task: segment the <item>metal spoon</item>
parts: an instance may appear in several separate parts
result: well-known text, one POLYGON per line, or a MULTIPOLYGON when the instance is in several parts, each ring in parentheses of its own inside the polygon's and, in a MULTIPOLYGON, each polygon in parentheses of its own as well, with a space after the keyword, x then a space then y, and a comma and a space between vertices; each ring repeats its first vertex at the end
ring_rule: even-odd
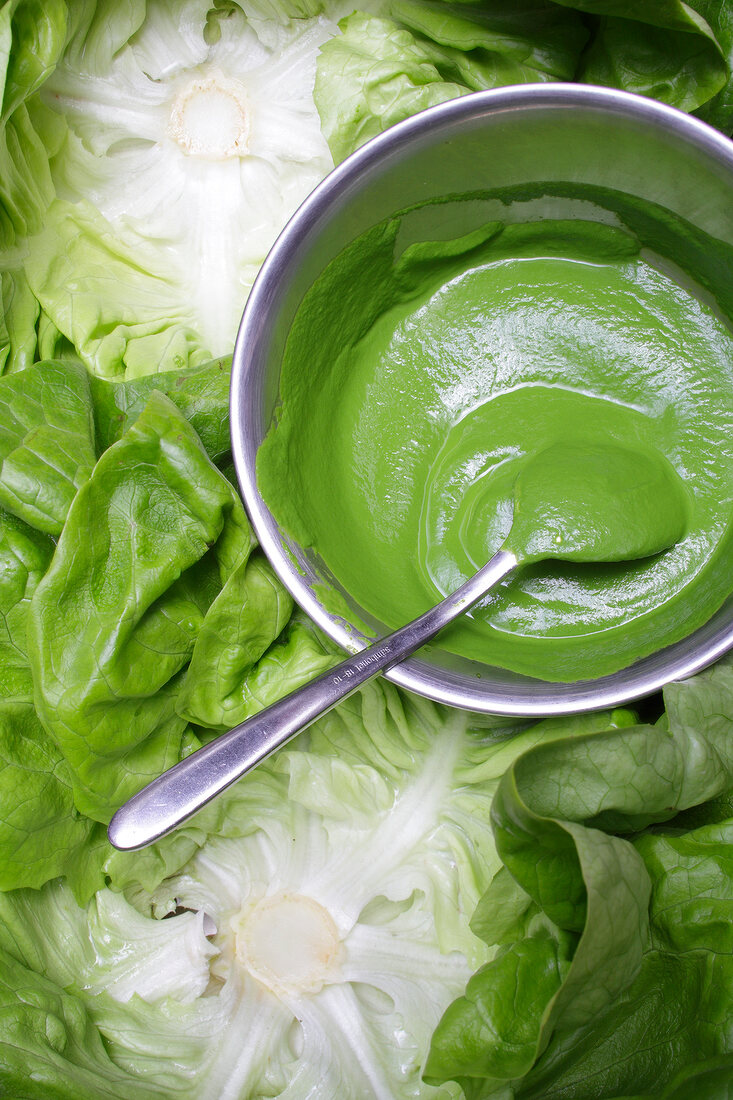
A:
POLYGON ((551 558, 594 562, 628 560, 654 555, 677 542, 685 529, 687 500, 676 473, 662 457, 614 447, 562 446, 547 448, 528 463, 514 486, 514 525, 503 547, 472 578, 427 612, 316 678, 181 761, 130 799, 112 818, 108 831, 110 842, 120 850, 136 850, 153 843, 180 825, 282 745, 382 671, 387 671, 434 638, 441 630, 477 602, 519 564, 551 558), (608 511, 623 510, 622 536, 608 521, 608 511), (538 537, 537 512, 539 508, 543 523, 538 537), (554 491, 547 494, 547 473, 554 491), (664 519, 650 523, 650 515, 664 519))

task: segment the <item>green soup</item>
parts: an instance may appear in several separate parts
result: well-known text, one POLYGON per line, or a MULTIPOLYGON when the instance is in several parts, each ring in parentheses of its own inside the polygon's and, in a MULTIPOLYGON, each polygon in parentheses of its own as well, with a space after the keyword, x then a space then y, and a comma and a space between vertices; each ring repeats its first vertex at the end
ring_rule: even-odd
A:
MULTIPOLYGON (((733 391, 733 334, 724 310, 700 284, 714 282, 705 267, 723 262, 686 231, 678 234, 662 214, 657 219, 637 205, 625 220, 607 201, 601 221, 585 218, 484 223, 467 233, 451 234, 435 210, 436 240, 427 239, 425 212, 408 212, 364 234, 330 266, 301 305, 283 360, 279 417, 258 454, 258 478, 263 496, 278 521, 301 545, 314 547, 351 597, 390 627, 402 625, 461 584, 502 545, 512 527, 515 485, 528 461, 562 443, 581 456, 603 447, 660 456, 683 486, 684 523, 656 513, 655 493, 649 495, 649 525, 677 522, 681 536, 666 551, 636 560, 603 563, 548 561, 526 564, 439 639, 442 649, 539 678, 570 681, 608 674, 690 633, 709 618, 730 594, 733 391)), ((606 540, 631 545, 624 509, 609 502, 606 540)), ((558 470, 546 463, 546 500, 558 500, 558 470)))

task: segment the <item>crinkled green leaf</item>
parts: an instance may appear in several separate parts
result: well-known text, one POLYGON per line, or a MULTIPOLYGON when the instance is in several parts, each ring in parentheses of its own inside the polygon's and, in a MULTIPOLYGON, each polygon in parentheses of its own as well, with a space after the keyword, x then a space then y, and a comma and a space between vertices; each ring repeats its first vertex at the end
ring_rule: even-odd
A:
POLYGON ((724 88, 728 77, 728 66, 715 39, 708 33, 692 33, 692 28, 681 33, 664 25, 655 27, 625 19, 607 18, 603 22, 584 58, 578 78, 584 82, 620 88, 629 92, 650 96, 686 111, 696 110, 713 98, 724 88))
POLYGON ((42 362, 0 379, 0 505, 37 529, 53 535, 60 534, 72 501, 78 489, 89 477, 96 460, 94 444, 94 420, 87 372, 81 364, 42 362))
POLYGON ((370 138, 420 110, 471 91, 531 81, 572 78, 588 34, 580 17, 546 0, 521 0, 510 5, 494 0, 477 5, 443 3, 438 0, 395 0, 383 14, 374 15, 358 10, 340 23, 342 34, 325 44, 318 62, 315 95, 323 129, 336 162, 370 138))
POLYGON ((53 545, 50 539, 25 525, 22 521, 0 510, 0 700, 30 701, 33 697, 33 685, 28 656, 27 633, 27 622, 31 598, 52 557, 53 545))
POLYGON ((557 1035, 517 1094, 529 1100, 559 1097, 581 1100, 592 1081, 595 1095, 601 1100, 644 1092, 644 1096, 683 1099, 700 1074, 702 1089, 706 1078, 713 1089, 726 1079, 721 1070, 731 1059, 729 1028, 733 981, 732 940, 729 916, 733 902, 732 850, 733 826, 730 822, 690 831, 663 829, 646 832, 634 842, 649 872, 652 885, 650 908, 650 940, 637 978, 592 1026, 557 1035))
MULTIPOLYGON (((257 827, 246 808, 242 810, 242 801, 226 792, 183 825, 161 840, 137 852, 118 851, 107 842, 100 858, 107 880, 115 890, 124 890, 133 901, 138 897, 141 908, 147 912, 150 906, 149 895, 168 878, 181 870, 211 836, 242 836, 257 827)), ((199 747, 199 742, 189 735, 182 757, 199 747)))
POLYGON ((413 32, 441 70, 448 70, 454 66, 460 80, 472 90, 551 79, 572 80, 580 53, 589 36, 583 22, 576 14, 544 0, 520 0, 509 5, 502 0, 484 0, 482 4, 447 3, 436 0, 393 0, 390 10, 394 18, 413 32))
POLYGON ((733 1096, 733 1054, 728 1054, 694 1064, 679 1073, 661 1095, 649 1096, 639 1100, 686 1100, 693 1095, 696 1100, 731 1100, 733 1096))
POLYGON ((523 939, 503 950, 470 979, 464 996, 453 1003, 443 1016, 433 1041, 433 1048, 426 1070, 426 1079, 436 1085, 444 1080, 435 1053, 436 1042, 452 1050, 451 1074, 470 1096, 477 1080, 488 1079, 490 1084, 523 1076, 537 1055, 537 1020, 541 1018, 546 1006, 557 994, 569 971, 574 945, 573 938, 546 921, 545 929, 538 923, 523 939), (506 1012, 507 1000, 512 1006, 512 1013, 506 1012))
POLYGON ((162 373, 116 383, 93 377, 91 381, 97 429, 98 446, 101 451, 120 439, 141 413, 149 396, 154 389, 162 392, 175 404, 196 431, 212 461, 219 462, 228 455, 230 447, 229 422, 229 400, 230 358, 226 357, 200 366, 162 373))
POLYGON ((717 95, 702 106, 697 113, 706 121, 729 135, 733 134, 733 4, 716 0, 692 0, 691 6, 702 15, 715 34, 727 61, 728 77, 725 85, 717 95))
POLYGON ((314 678, 339 660, 332 645, 296 612, 277 639, 244 677, 238 692, 241 708, 242 720, 255 714, 314 678))
MULTIPOLYGON (((68 44, 64 52, 64 59, 69 63, 92 72, 107 70, 116 55, 140 29, 145 19, 147 7, 156 5, 149 5, 143 0, 125 0, 124 4, 116 0, 77 0, 72 4, 65 5, 75 18, 70 30, 68 44)), ((159 6, 165 9, 170 5, 164 3, 159 6)))
POLYGON ((176 996, 185 1001, 201 995, 209 981, 208 961, 216 951, 202 932, 203 914, 183 913, 172 923, 146 920, 120 893, 100 889, 89 905, 82 908, 75 904, 65 884, 56 880, 39 893, 25 889, 0 896, 0 945, 22 963, 48 975, 65 989, 76 992, 83 990, 92 996, 106 991, 124 1004, 134 992, 148 1000, 176 996), (48 926, 40 936, 33 923, 40 912, 48 926), (130 950, 133 943, 138 951, 130 950))
POLYGON ((0 312, 0 374, 4 371, 9 359, 11 350, 10 345, 10 336, 5 318, 0 312))
POLYGON ((110 1059, 101 1036, 80 1000, 62 989, 54 982, 19 962, 6 950, 0 949, 0 1093, 21 1100, 141 1100, 166 1094, 147 1083, 136 1083, 110 1059))
POLYGON ((74 17, 72 10, 63 0, 8 0, 0 9, 0 83, 2 107, 0 114, 0 241, 4 254, 2 267, 16 268, 24 250, 18 240, 39 228, 54 194, 49 165, 49 152, 37 131, 29 110, 33 95, 52 71, 63 52, 74 17))
MULTIPOLYGON (((558 1031, 545 1055, 515 1093, 522 1100, 587 1100, 589 1086, 598 1100, 616 1100, 642 1092, 658 1100, 669 1095, 665 1086, 726 1044, 726 1020, 710 1010, 716 1000, 722 1006, 730 1006, 730 977, 716 993, 715 984, 721 980, 721 956, 699 951, 680 954, 649 950, 645 955, 637 978, 590 1027, 564 1032, 558 1031)), ((684 1098, 693 1094, 682 1092, 684 1098)))
POLYGON ((718 5, 699 2, 686 3, 681 0, 646 0, 642 5, 625 0, 554 0, 558 4, 587 13, 593 21, 590 44, 584 53, 575 78, 582 81, 615 87, 660 99, 683 110, 692 111, 715 97, 725 85, 730 74, 726 54, 729 44, 721 34, 727 20, 725 15, 708 20, 713 8, 724 9, 729 7, 727 0, 718 5))
MULTIPOLYGON (((733 959, 733 926, 729 920, 733 902, 733 822, 729 821, 681 833, 676 829, 654 831, 640 836, 634 845, 643 858, 652 879, 651 920, 652 943, 660 950, 673 951, 704 950, 714 953, 723 952, 733 959)), ((733 980, 733 965, 728 980, 733 980)))
POLYGON ((38 720, 31 702, 0 702, 0 890, 12 890, 22 887, 39 887, 49 880, 66 874, 74 884, 80 897, 86 897, 104 884, 100 866, 95 871, 85 865, 85 851, 95 824, 77 812, 74 805, 68 769, 56 746, 50 739, 38 720))
POLYGON ((70 6, 62 0, 10 0, 4 5, 1 18, 4 89, 2 99, 2 117, 5 121, 30 95, 38 89, 53 70, 66 45, 67 37, 73 18, 70 6))
POLYGON ((700 6, 694 2, 688 3, 683 0, 645 0, 644 5, 637 5, 631 0, 553 0, 558 4, 581 11, 593 16, 627 18, 643 25, 664 27, 683 33, 698 33, 712 38, 712 32, 696 9, 700 6))
POLYGON ((59 330, 44 311, 40 311, 37 328, 38 338, 38 359, 43 360, 68 361, 79 362, 79 358, 72 344, 59 330))
POLYGON ((421 110, 467 93, 469 89, 452 80, 444 78, 411 33, 391 20, 357 11, 341 22, 342 35, 323 46, 318 64, 314 96, 321 118, 322 129, 337 163, 365 142, 394 124, 421 110))
MULTIPOLYGON (((559 825, 539 816, 532 820, 537 833, 532 867, 527 860, 523 884, 536 905, 528 907, 524 936, 509 943, 470 983, 455 1011, 461 1022, 462 1043, 458 1044, 455 1023, 450 1010, 435 1033, 426 1072, 428 1079, 436 1082, 452 1076, 464 1083, 464 1078, 480 1079, 487 1095, 529 1072, 557 1027, 576 1028, 597 1018, 638 975, 645 943, 649 886, 642 862, 627 843, 594 830, 559 825)), ((507 852, 505 827, 499 854, 516 875, 516 854, 507 852)), ((501 783, 493 807, 495 822, 501 813, 506 790, 501 783)), ((521 843, 519 836, 529 822, 515 820, 517 852, 521 843)), ((491 906, 491 888, 483 905, 491 906)))
POLYGON ((293 606, 293 601, 263 555, 257 554, 252 558, 241 561, 231 573, 207 613, 195 643, 189 667, 179 695, 178 712, 190 722, 223 731, 241 722, 248 714, 243 689, 246 675, 266 652, 288 622, 293 606))
POLYGON ((104 822, 121 802, 179 758, 186 723, 175 711, 180 674, 189 660, 208 605, 221 586, 218 561, 227 561, 230 569, 251 544, 251 533, 234 488, 212 465, 193 429, 166 396, 154 391, 141 415, 121 440, 104 453, 90 478, 76 495, 49 570, 32 599, 29 638, 39 715, 70 765, 78 808, 104 822))
POLYGON ((516 886, 499 873, 478 908, 473 927, 488 941, 501 943, 498 956, 479 973, 436 1031, 426 1072, 431 1080, 460 1079, 469 1096, 503 1096, 508 1087, 527 1100, 585 1100, 591 1081, 595 1100, 609 1100, 668 1083, 692 1062, 728 1051, 725 1026, 733 996, 730 928, 725 916, 733 902, 733 866, 730 859, 730 824, 715 823, 691 833, 682 830, 683 810, 720 797, 733 786, 733 673, 725 660, 706 673, 665 689, 666 723, 656 726, 627 726, 616 730, 539 743, 517 759, 501 780, 492 809, 498 851, 516 886), (566 966, 538 998, 528 971, 523 991, 509 965, 531 948, 537 920, 564 940, 566 966), (517 1050, 515 1005, 521 1003, 523 1047, 517 1050), (601 830, 640 834, 635 843, 601 830), (672 819, 669 829, 639 830, 672 819))
POLYGON ((51 180, 47 152, 33 126, 26 105, 21 104, 0 130, 0 243, 7 258, 8 266, 16 268, 23 255, 20 249, 13 251, 19 239, 40 228, 54 195, 54 189, 51 180))
POLYGON ((14 271, 5 271, 0 274, 0 298, 6 332, 4 337, 0 336, 0 373, 21 370, 33 363, 36 357, 37 341, 36 326, 38 319, 40 307, 30 289, 22 269, 14 271))

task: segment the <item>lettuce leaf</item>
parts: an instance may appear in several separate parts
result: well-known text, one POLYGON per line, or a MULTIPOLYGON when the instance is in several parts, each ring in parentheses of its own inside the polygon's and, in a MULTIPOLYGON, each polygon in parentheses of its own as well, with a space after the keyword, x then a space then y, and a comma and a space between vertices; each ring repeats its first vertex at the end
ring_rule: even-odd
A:
POLYGON ((375 14, 362 7, 340 23, 342 34, 323 45, 317 68, 315 97, 331 152, 337 162, 384 129, 433 104, 476 90, 537 81, 569 80, 606 85, 657 98, 687 111, 698 111, 725 130, 731 131, 731 66, 733 59, 733 10, 730 4, 701 0, 689 4, 674 0, 655 0, 641 5, 622 0, 525 0, 511 5, 498 0, 480 3, 446 3, 439 0, 395 0, 375 14))
POLYGON ((579 16, 545 0, 523 0, 510 6, 498 0, 478 5, 444 3, 439 0, 394 0, 387 15, 374 15, 358 10, 340 23, 342 34, 323 45, 318 63, 314 96, 334 160, 339 161, 370 138, 420 110, 471 91, 530 81, 572 78, 588 34, 579 16))
POLYGON ((56 536, 61 533, 69 508, 78 488, 88 479, 96 460, 94 441, 94 422, 88 374, 81 364, 46 363, 35 365, 0 380, 0 505, 36 529, 56 536))
POLYGON ((29 639, 38 714, 72 769, 77 807, 90 816, 106 822, 115 808, 145 782, 180 758, 187 722, 176 713, 177 677, 189 660, 208 606, 221 587, 221 570, 228 572, 249 555, 253 539, 240 502, 230 483, 213 467, 194 431, 169 399, 155 390, 141 415, 122 439, 106 451, 74 499, 49 570, 34 593, 29 624, 29 639))
POLYGON ((87 863, 87 848, 94 829, 93 822, 79 814, 74 805, 69 772, 61 755, 39 722, 31 702, 2 701, 0 705, 0 840, 0 891, 24 886, 37 887, 58 876, 65 874, 80 897, 86 897, 104 884, 100 868, 95 869, 87 863))
POLYGON ((212 462, 220 463, 230 455, 229 415, 230 356, 196 367, 160 373, 117 383, 91 376, 90 383, 94 409, 98 451, 103 451, 119 440, 138 418, 153 390, 158 390, 171 400, 195 430, 212 462))
POLYGON ((195 642, 190 662, 178 701, 178 712, 190 722, 222 732, 244 720, 249 715, 242 698, 246 675, 257 663, 287 624, 293 609, 293 600, 279 581, 264 555, 258 553, 234 567, 224 582, 221 591, 211 604, 195 642))
POLYGON ((492 809, 497 848, 506 868, 491 886, 474 917, 474 928, 499 948, 495 959, 470 979, 465 996, 451 1006, 436 1031, 427 1068, 428 1080, 459 1079, 468 1097, 500 1095, 510 1085, 521 1098, 586 1097, 589 1079, 599 1100, 669 1083, 695 1060, 727 1053, 723 1020, 733 992, 729 931, 720 917, 733 900, 730 855, 730 822, 682 832, 672 826, 680 812, 721 796, 733 787, 733 755, 730 735, 733 718, 733 665, 724 661, 709 672, 665 689, 666 723, 660 726, 639 726, 540 745, 518 759, 502 779, 492 809))
POLYGON ((0 510, 0 700, 31 701, 33 696, 33 686, 28 655, 27 634, 27 622, 31 598, 37 586, 47 569, 53 552, 53 545, 50 539, 42 535, 11 515, 0 510))
POLYGON ((100 376, 116 379, 194 365, 212 358, 202 347, 190 319, 182 312, 180 291, 160 269, 156 249, 131 246, 119 240, 94 209, 79 209, 57 200, 49 207, 42 230, 34 237, 24 269, 33 291, 54 324, 68 338, 86 364, 100 376))
MULTIPOLYGON (((488 952, 468 926, 468 917, 497 863, 491 834, 490 803, 501 769, 526 740, 494 745, 467 729, 466 715, 403 696, 387 683, 374 683, 228 792, 222 828, 186 866, 151 889, 129 883, 125 896, 103 888, 86 908, 77 907, 66 885, 50 882, 41 891, 17 890, 0 896, 0 947, 21 967, 44 974, 44 997, 66 997, 89 1027, 89 1060, 103 1044, 115 1068, 109 1072, 99 1059, 85 1070, 98 1074, 98 1095, 106 1095, 122 1073, 127 1095, 206 1096, 285 1095, 354 1100, 371 1094, 387 1100, 436 1094, 419 1081, 423 1058, 440 1010, 488 952), (337 951, 325 969, 309 955, 309 934, 318 938, 320 928, 335 939, 337 951), (270 955, 269 922, 285 921, 284 954, 270 955)), ((79 1056, 63 1017, 54 1031, 55 1047, 37 1029, 26 1036, 30 1070, 54 1058, 56 1096, 96 1095, 88 1077, 79 1084, 79 1056)), ((0 1058, 0 1087, 14 1081, 0 1058)), ((458 1098, 458 1089, 449 1085, 441 1095, 458 1098)))
POLYGON ((69 16, 67 5, 58 0, 45 5, 38 0, 9 0, 0 10, 0 76, 3 86, 0 137, 0 244, 5 255, 4 267, 15 253, 18 240, 38 229, 54 194, 47 151, 34 126, 27 102, 53 70, 66 45, 69 16))
POLYGON ((705 19, 715 35, 727 62, 728 74, 724 86, 716 95, 701 106, 697 112, 700 117, 727 134, 733 135, 733 6, 729 3, 720 3, 716 0, 692 0, 691 6, 705 19))
POLYGON ((586 12, 597 20, 594 34, 582 58, 576 79, 589 83, 606 85, 654 97, 686 111, 696 110, 716 96, 725 85, 730 75, 725 38, 720 37, 721 21, 713 28, 707 20, 712 5, 697 2, 687 3, 680 0, 649 0, 640 6, 624 0, 555 0, 563 5, 586 12))
POLYGON ((2 306, 4 333, 0 333, 0 372, 20 370, 31 365, 36 355, 37 341, 36 325, 39 319, 40 307, 28 284, 22 269, 17 271, 3 271, 0 275, 0 299, 2 306))
POLYGON ((18 962, 11 953, 0 949, 0 1085, 5 1095, 30 1100, 138 1100, 166 1095, 149 1083, 136 1083, 116 1065, 107 1052, 102 1037, 77 997, 67 993, 37 970, 18 962))
POLYGON ((38 887, 57 875, 67 875, 78 897, 86 898, 104 883, 101 874, 89 859, 88 847, 94 824, 79 814, 74 806, 69 771, 59 751, 39 721, 33 705, 33 686, 26 636, 27 622, 31 599, 54 553, 51 540, 12 516, 0 511, 0 891, 23 886, 38 887))

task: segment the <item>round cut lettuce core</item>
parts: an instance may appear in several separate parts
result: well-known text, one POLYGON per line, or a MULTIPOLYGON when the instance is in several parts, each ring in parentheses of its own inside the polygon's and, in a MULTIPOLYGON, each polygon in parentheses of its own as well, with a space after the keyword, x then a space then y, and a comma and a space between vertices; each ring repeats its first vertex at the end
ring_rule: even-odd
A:
MULTIPOLYGON (((289 750, 268 761, 199 815, 200 850, 172 873, 170 859, 179 860, 181 834, 142 854, 115 853, 104 865, 112 888, 101 888, 85 909, 75 905, 69 888, 59 880, 46 885, 41 895, 27 889, 0 895, 0 965, 9 939, 22 936, 43 969, 45 989, 72 989, 76 1008, 98 1035, 100 1059, 91 1084, 75 1085, 75 1050, 69 1042, 60 1070, 78 1097, 120 1100, 239 1100, 270 1096, 290 1100, 458 1100, 461 1088, 452 1082, 437 1089, 421 1080, 432 1033, 451 1001, 460 995, 473 970, 487 962, 492 953, 469 926, 469 917, 498 867, 490 823, 491 797, 506 763, 503 743, 493 748, 467 727, 466 714, 447 712, 378 681, 322 719, 289 750), (41 906, 42 920, 29 920, 28 909, 41 906)), ((44 1038, 35 1066, 48 1055, 44 1038)), ((15 988, 28 979, 14 975, 15 988)))
POLYGON ((318 901, 306 896, 281 893, 264 899, 243 915, 237 931, 237 955, 240 962, 255 979, 275 993, 316 993, 330 980, 337 978, 341 942, 338 930, 329 912, 318 901))
POLYGON ((221 159, 244 155, 248 152, 249 122, 246 89, 241 82, 227 78, 223 73, 215 71, 194 79, 179 91, 173 103, 167 132, 188 155, 221 159))
POLYGON ((334 164, 312 96, 319 48, 338 31, 335 21, 325 15, 260 19, 234 5, 207 18, 207 6, 193 0, 177 4, 149 3, 142 27, 113 54, 97 49, 89 38, 81 52, 69 49, 39 93, 58 133, 49 169, 57 197, 44 216, 42 229, 30 244, 26 276, 33 293, 57 330, 69 339, 90 372, 115 381, 199 364, 231 350, 247 295, 261 264, 287 220, 334 164))

